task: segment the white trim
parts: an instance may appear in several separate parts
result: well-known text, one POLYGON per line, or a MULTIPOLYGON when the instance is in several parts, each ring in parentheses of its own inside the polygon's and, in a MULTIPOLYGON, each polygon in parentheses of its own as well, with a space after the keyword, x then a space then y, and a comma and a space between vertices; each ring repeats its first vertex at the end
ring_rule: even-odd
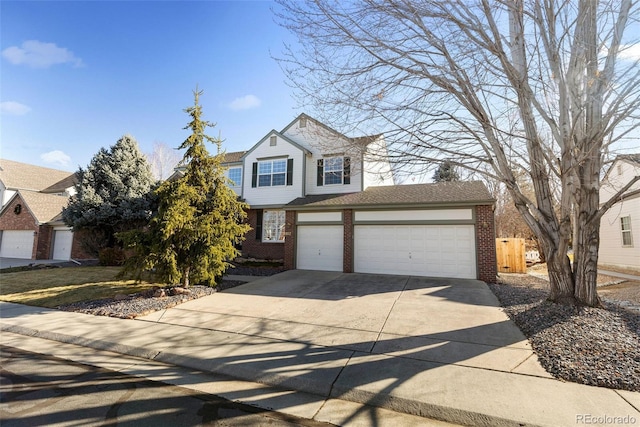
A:
POLYGON ((377 221, 388 222, 425 220, 432 221, 443 220, 441 221, 454 220, 473 220, 473 213, 472 209, 434 209, 432 210, 418 210, 386 211, 361 211, 355 212, 354 221, 377 221))
POLYGON ((297 215, 297 219, 298 223, 313 222, 331 222, 342 221, 342 212, 338 211, 336 212, 299 212, 297 215))

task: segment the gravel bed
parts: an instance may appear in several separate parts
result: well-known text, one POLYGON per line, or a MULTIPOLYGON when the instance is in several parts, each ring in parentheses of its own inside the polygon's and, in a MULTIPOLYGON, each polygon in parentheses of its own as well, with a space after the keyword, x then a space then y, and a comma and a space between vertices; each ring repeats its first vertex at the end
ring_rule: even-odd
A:
POLYGON ((548 294, 548 283, 541 279, 526 275, 503 275, 497 284, 488 284, 500 301, 505 311, 528 338, 543 367, 556 378, 583 384, 633 391, 640 391, 640 312, 628 309, 620 305, 605 301, 602 308, 563 306, 545 301, 548 294))
POLYGON ((88 314, 130 319, 157 311, 173 307, 179 304, 208 295, 246 283, 241 281, 224 280, 216 287, 194 285, 185 290, 181 288, 156 288, 139 293, 92 301, 81 302, 57 307, 59 310, 79 312, 88 314), (165 291, 163 296, 153 296, 161 293, 165 291))

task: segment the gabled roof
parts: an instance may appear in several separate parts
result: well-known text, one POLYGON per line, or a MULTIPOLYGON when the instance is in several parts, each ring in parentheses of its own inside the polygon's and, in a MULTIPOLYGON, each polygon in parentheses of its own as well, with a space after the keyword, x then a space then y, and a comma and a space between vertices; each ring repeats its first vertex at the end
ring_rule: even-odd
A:
POLYGON ((298 198, 287 204, 285 208, 317 208, 324 209, 342 207, 370 207, 393 206, 436 205, 468 205, 494 203, 494 200, 484 184, 479 181, 461 181, 457 182, 445 182, 429 184, 419 184, 369 187, 363 192, 345 194, 310 196, 298 198))
POLYGON ((0 179, 7 189, 16 190, 20 189, 37 191, 41 191, 50 187, 74 175, 74 173, 27 164, 5 159, 0 159, 0 179))
POLYGON ((34 217, 39 224, 47 223, 55 219, 60 216, 62 209, 68 205, 69 198, 65 196, 61 196, 53 194, 49 194, 27 190, 18 190, 3 208, 0 214, 11 204, 10 202, 16 198, 20 197, 24 203, 26 208, 34 217))
POLYGON ((260 145, 267 140, 270 136, 275 135, 292 145, 299 149, 306 154, 310 154, 309 150, 299 144, 281 133, 274 129, 269 132, 254 145, 251 149, 244 153, 242 157, 243 159, 249 155, 252 152, 260 145))
POLYGON ((68 177, 42 190, 43 193, 62 193, 69 188, 74 186, 78 181, 77 175, 74 173, 68 177))
POLYGON ((225 153, 225 157, 223 163, 238 163, 242 161, 242 157, 248 152, 246 151, 241 151, 237 152, 225 153))
POLYGON ((283 129, 280 133, 283 134, 297 122, 302 118, 306 118, 307 120, 312 122, 317 125, 322 127, 330 132, 342 137, 353 142, 357 145, 361 145, 365 147, 369 144, 382 136, 382 134, 370 135, 366 136, 354 137, 349 137, 323 123, 318 120, 313 118, 305 113, 301 113, 293 120, 287 125, 283 129))
POLYGON ((617 156, 614 162, 620 160, 625 160, 631 163, 635 163, 640 166, 640 153, 635 153, 637 154, 631 154, 621 155, 617 156))

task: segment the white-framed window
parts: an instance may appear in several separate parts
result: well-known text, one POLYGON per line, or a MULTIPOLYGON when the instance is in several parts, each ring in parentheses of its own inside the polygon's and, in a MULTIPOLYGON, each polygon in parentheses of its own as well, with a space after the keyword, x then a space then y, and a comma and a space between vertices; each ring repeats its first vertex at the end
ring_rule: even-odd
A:
POLYGON ((271 136, 270 139, 270 146, 276 146, 277 144, 277 136, 271 136))
POLYGON ((621 217, 620 220, 622 240, 622 246, 633 246, 632 236, 631 229, 631 219, 630 215, 625 217, 621 217))
POLYGON ((234 186, 241 186, 242 184, 242 168, 240 167, 232 167, 228 169, 228 176, 231 181, 232 181, 234 186))
POLYGON ((262 242, 284 242, 285 238, 285 210, 264 210, 262 218, 262 242))
POLYGON ((287 161, 286 159, 276 159, 278 160, 258 161, 258 187, 275 186, 284 186, 286 183, 287 161))
POLYGON ((341 156, 337 157, 329 157, 324 159, 324 169, 323 173, 324 181, 324 185, 328 185, 343 184, 344 168, 344 158, 341 156))

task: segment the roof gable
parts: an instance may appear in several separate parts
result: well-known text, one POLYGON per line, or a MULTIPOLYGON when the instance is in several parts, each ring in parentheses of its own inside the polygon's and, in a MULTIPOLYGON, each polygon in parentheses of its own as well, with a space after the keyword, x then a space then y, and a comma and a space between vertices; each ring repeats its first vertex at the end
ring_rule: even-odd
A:
POLYGON ((54 169, 37 166, 5 159, 0 159, 0 179, 3 183, 5 188, 13 190, 22 190, 42 191, 63 181, 74 175, 73 173, 54 169))
POLYGON ((310 154, 309 150, 297 143, 281 133, 274 129, 267 133, 264 137, 242 156, 243 161, 247 157, 263 143, 269 140, 270 137, 274 135, 282 139, 286 142, 297 148, 306 154, 310 154))

